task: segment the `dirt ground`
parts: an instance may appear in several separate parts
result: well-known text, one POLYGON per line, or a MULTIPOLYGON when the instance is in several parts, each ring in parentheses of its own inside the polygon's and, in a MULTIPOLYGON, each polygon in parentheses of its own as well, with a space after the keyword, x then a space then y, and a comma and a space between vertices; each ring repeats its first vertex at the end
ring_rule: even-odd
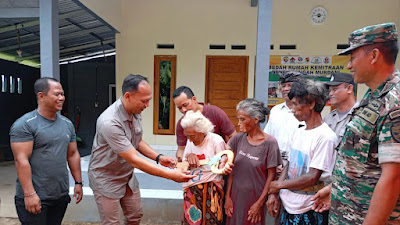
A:
MULTIPOLYGON (((3 225, 20 225, 20 223, 18 219, 16 218, 10 218, 0 217, 0 224, 3 225)), ((102 223, 98 223, 80 222, 64 222, 61 224, 66 225, 99 225, 102 223)), ((143 225, 179 225, 177 224, 158 224, 140 223, 143 225)))

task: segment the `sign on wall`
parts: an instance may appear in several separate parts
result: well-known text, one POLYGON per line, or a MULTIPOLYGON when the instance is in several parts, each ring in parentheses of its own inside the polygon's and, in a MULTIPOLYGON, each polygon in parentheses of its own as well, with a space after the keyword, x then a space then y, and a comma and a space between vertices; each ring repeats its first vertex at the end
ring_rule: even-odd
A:
POLYGON ((280 89, 279 76, 284 73, 288 71, 297 71, 307 75, 312 78, 317 80, 324 81, 328 81, 332 73, 337 72, 342 72, 349 73, 349 71, 346 67, 350 56, 306 56, 270 56, 269 80, 268 97, 268 105, 271 106, 284 102, 280 89))

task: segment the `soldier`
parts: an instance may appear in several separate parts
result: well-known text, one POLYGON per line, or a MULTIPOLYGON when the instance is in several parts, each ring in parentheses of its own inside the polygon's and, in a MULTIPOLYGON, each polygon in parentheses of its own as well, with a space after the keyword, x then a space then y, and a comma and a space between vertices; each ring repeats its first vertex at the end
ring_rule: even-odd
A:
POLYGON ((395 63, 398 52, 398 34, 394 23, 386 23, 367 27, 355 31, 349 36, 350 47, 339 54, 352 54, 347 67, 353 74, 355 83, 365 83, 369 88, 359 105, 353 112, 354 117, 346 127, 344 137, 339 147, 338 156, 333 174, 332 201, 330 215, 330 224, 400 224, 400 218, 400 96, 400 73, 395 68, 395 63))

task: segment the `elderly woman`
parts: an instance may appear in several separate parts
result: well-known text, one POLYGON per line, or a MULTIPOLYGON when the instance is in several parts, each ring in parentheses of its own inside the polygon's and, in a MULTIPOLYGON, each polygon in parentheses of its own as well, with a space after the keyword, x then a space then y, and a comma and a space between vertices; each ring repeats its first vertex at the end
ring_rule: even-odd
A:
POLYGON ((181 121, 181 123, 184 133, 189 140, 186 145, 183 156, 183 161, 188 161, 190 166, 191 175, 197 175, 196 177, 183 184, 184 197, 183 202, 183 208, 184 214, 182 220, 182 224, 188 224, 192 225, 203 224, 218 225, 222 224, 223 216, 222 205, 224 193, 223 188, 224 183, 222 175, 214 174, 211 170, 211 166, 207 165, 199 166, 199 159, 210 159, 225 149, 225 143, 222 137, 212 132, 214 128, 213 124, 199 111, 195 112, 189 110, 181 121))
POLYGON ((229 146, 235 154, 234 165, 233 171, 228 178, 225 202, 225 212, 228 216, 227 221, 228 225, 239 225, 253 224, 264 225, 266 211, 265 203, 270 182, 275 179, 276 167, 282 164, 282 162, 278 144, 275 138, 263 132, 260 127, 260 123, 264 122, 270 110, 265 107, 263 103, 253 99, 246 99, 238 103, 237 108, 237 113, 238 123, 241 133, 236 134, 228 143, 229 146))
MULTIPOLYGON (((336 135, 321 118, 321 112, 327 100, 327 91, 324 85, 320 82, 308 80, 300 80, 294 82, 288 95, 293 104, 292 110, 296 118, 300 121, 305 121, 306 126, 298 129, 295 133, 292 141, 287 165, 284 168, 279 180, 271 183, 269 194, 279 193, 284 208, 281 218, 280 224, 308 224, 313 225, 328 224, 327 217, 327 212, 319 213, 312 210, 313 203, 312 198, 315 193, 323 187, 325 181, 329 181, 334 165, 336 157, 336 152, 334 148, 336 141, 336 135)), ((269 195, 272 197, 268 201, 268 209, 271 214, 271 206, 273 201, 277 201, 276 195, 269 195)))

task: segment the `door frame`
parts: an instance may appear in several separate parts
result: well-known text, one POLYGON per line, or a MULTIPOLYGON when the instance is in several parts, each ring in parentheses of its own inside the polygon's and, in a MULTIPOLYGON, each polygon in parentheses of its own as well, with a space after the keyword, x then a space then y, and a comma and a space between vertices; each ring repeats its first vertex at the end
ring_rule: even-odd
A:
POLYGON ((206 71, 205 90, 205 95, 204 102, 205 104, 209 104, 208 93, 208 86, 210 79, 209 64, 209 60, 216 58, 245 58, 246 62, 246 77, 244 85, 245 87, 244 94, 245 92, 245 98, 247 98, 248 94, 248 72, 249 56, 243 55, 231 56, 233 55, 206 55, 206 71))

